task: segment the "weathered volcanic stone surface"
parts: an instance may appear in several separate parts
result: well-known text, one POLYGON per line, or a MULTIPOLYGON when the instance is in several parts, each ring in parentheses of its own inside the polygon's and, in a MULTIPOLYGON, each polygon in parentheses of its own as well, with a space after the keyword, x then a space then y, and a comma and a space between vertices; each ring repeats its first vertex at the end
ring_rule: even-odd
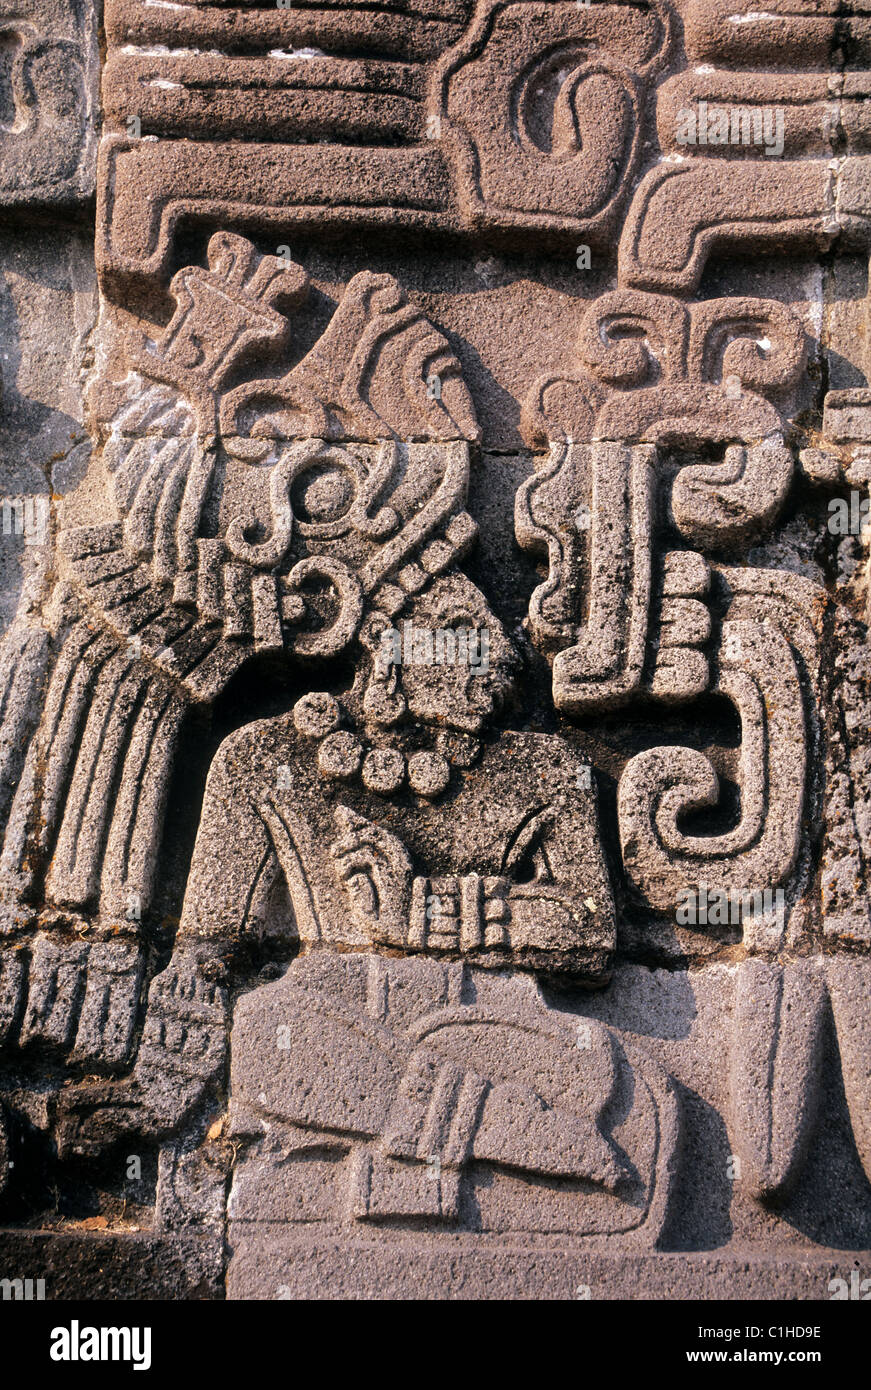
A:
POLYGON ((871 14, 862 0, 653 0, 438 0, 310 7, 140 0, 0 2, 0 1278, 45 1281, 47 1298, 828 1299, 871 1275, 871 663, 869 649, 871 14))

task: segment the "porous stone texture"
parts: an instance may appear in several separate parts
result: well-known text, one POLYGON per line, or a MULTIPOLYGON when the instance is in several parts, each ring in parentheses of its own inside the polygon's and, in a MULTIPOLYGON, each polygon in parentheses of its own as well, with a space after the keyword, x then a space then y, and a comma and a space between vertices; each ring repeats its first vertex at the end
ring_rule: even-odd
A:
POLYGON ((869 658, 871 11, 865 0, 589 0, 461 0, 283 7, 131 0, 0 0, 0 1279, 46 1281, 46 1298, 829 1299, 871 1277, 871 664, 869 658))

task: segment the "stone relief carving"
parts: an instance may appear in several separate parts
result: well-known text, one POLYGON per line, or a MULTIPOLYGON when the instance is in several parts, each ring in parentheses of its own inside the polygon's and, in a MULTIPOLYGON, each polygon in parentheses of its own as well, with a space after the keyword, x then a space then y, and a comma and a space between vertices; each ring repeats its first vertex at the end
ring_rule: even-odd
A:
POLYGON ((661 68, 671 44, 672 12, 659 2, 645 9, 621 3, 579 6, 572 0, 500 0, 407 17, 399 33, 390 6, 357 12, 340 23, 330 9, 277 20, 270 12, 212 6, 182 7, 171 28, 175 51, 166 62, 149 43, 166 39, 165 22, 140 3, 111 6, 106 25, 112 47, 103 76, 108 121, 117 134, 103 141, 99 257, 106 284, 165 270, 175 229, 188 217, 257 219, 263 226, 351 219, 362 226, 389 224, 427 229, 490 228, 520 235, 560 229, 604 243, 611 235, 640 155, 649 82, 661 68), (197 44, 229 42, 237 55, 228 60, 197 44), (124 128, 132 112, 140 122, 136 139, 124 128), (254 88, 257 102, 240 99, 254 88))
MULTIPOLYGON (((300 943, 309 948, 350 949, 376 944, 600 977, 614 945, 613 902, 598 829, 594 786, 581 790, 566 748, 542 736, 507 734, 485 743, 488 720, 510 693, 516 653, 479 589, 454 568, 476 531, 464 509, 469 449, 448 409, 474 434, 470 404, 445 343, 403 300, 395 285, 364 276, 352 284, 327 334, 289 375, 240 388, 219 404, 199 402, 190 435, 168 436, 165 392, 137 390, 134 429, 146 409, 162 433, 124 435, 131 408, 112 418, 102 457, 126 520, 103 535, 86 526, 64 546, 93 620, 137 648, 142 676, 178 702, 209 700, 252 653, 280 649, 305 662, 361 651, 355 684, 339 701, 326 690, 304 695, 287 715, 243 731, 223 744, 210 773, 172 964, 151 985, 144 1035, 130 1082, 63 1093, 60 1152, 106 1143, 127 1126, 159 1132, 178 1124, 223 1066, 225 992, 214 983, 215 955, 253 936, 279 878, 289 897, 300 943), (486 632, 486 661, 433 665, 395 657, 384 633, 411 636, 486 632), (185 530, 200 525, 210 481, 220 472, 219 537, 189 547, 185 530), (280 441, 254 425, 247 437, 200 434, 259 405, 266 429, 283 429, 280 441), (456 436, 439 442, 398 444, 388 421, 412 427, 408 411, 417 400, 422 430, 456 436), (235 512, 253 466, 264 474, 260 512, 235 512), (437 412, 417 388, 434 361, 445 383, 437 412), (153 497, 174 531, 159 560, 159 537, 141 527, 154 513, 153 497), (328 584, 336 612, 323 624, 323 595, 307 603, 300 593, 310 580, 328 584), (407 790, 413 799, 383 825, 384 800, 407 790), (372 444, 326 442, 339 431, 374 436, 372 444), (325 438, 292 439, 292 420, 306 431, 314 420, 325 438), (121 569, 143 577, 119 590, 112 577, 121 569), (445 841, 441 797, 449 797, 452 837, 445 841), (243 475, 232 503, 234 454, 243 475), (259 522, 270 529, 264 540, 249 540, 259 522)), ((109 669, 118 733, 108 740, 101 722, 99 757, 116 760, 108 772, 96 767, 86 733, 71 784, 102 807, 103 840, 90 836, 86 876, 74 832, 82 822, 79 804, 67 805, 58 824, 41 815, 42 842, 57 834, 44 894, 55 903, 118 919, 126 895, 146 907, 150 885, 132 874, 155 855, 173 749, 152 760, 147 822, 132 820, 126 797, 109 805, 104 788, 128 780, 144 791, 136 724, 116 693, 132 662, 109 669), (125 877, 113 872, 114 845, 123 846, 125 877)), ((187 342, 208 343, 208 321, 175 316, 157 345, 152 381, 187 360, 187 342)), ((228 268, 251 263, 251 245, 218 235, 210 243, 210 262, 228 268)), ((192 316, 208 299, 212 274, 179 276, 192 316)), ((198 379, 216 382, 229 367, 207 348, 185 391, 193 398, 198 379)), ((280 290, 273 257, 261 262, 251 281, 280 290)), ((251 333, 233 337, 233 351, 250 346, 251 333)), ((37 857, 22 844, 20 860, 37 857)))
MULTIPOLYGON (((15 1155, 27 1151, 114 1216, 119 1155, 148 1151, 154 1165, 139 1202, 157 1247, 181 1252, 182 1285, 240 1298, 359 1294, 356 1260, 382 1296, 403 1296, 417 1267, 426 1293, 446 1297, 466 1278, 479 1296, 572 1296, 579 1259, 638 1260, 652 1289, 659 1260, 697 1250, 711 1292, 746 1245, 770 1260, 757 1285, 774 1296, 793 1285, 795 1228, 818 1261, 801 1294, 819 1297, 835 1251, 870 1247, 868 1090, 867 533, 833 542, 832 505, 868 498, 867 290, 834 293, 841 260, 861 279, 869 254, 864 96, 871 22, 859 4, 622 3, 528 0, 280 9, 113 0, 107 7, 94 253, 102 297, 80 384, 91 455, 75 485, 54 497, 47 561, 0 640, 0 1226, 37 1198, 15 1155), (517 447, 496 447, 487 393, 495 379, 516 420, 517 447), (851 1200, 833 1214, 819 1172, 824 1145, 851 1200), (597 276, 567 291, 553 264, 594 254, 597 276), (503 306, 527 279, 519 334, 503 306), (503 286, 466 261, 501 256, 503 286), (514 1247, 537 1254, 505 1276, 514 1247)), ((12 25, 9 207, 87 201, 95 91, 91 19, 74 9, 12 25)))
POLYGON ((265 1008, 252 995, 234 1022, 233 1132, 259 1140, 235 1178, 230 1214, 244 1261, 247 1225, 272 1220, 374 1223, 415 1218, 466 1231, 620 1232, 642 1243, 652 1243, 663 1220, 677 1137, 677 1112, 667 1077, 653 1063, 599 1024, 593 1024, 579 1071, 576 1020, 544 1007, 531 981, 474 978, 462 964, 442 965, 421 958, 398 962, 367 955, 315 959, 268 989, 275 1000, 265 1008), (264 1083, 261 1057, 276 1016, 288 1017, 288 1038, 277 1071, 264 1083), (309 1163, 297 1198, 295 1173, 308 1154, 323 1171, 316 1179, 309 1163), (620 1124, 602 1121, 619 1099, 620 1124), (528 1183, 537 1184, 535 1204, 528 1201, 528 1183), (319 1059, 314 1068, 299 1062, 314 1053, 319 1059), (344 1070, 338 1088, 333 1073, 344 1070))
POLYGON ((445 121, 444 137, 450 153, 463 214, 475 224, 533 227, 560 226, 584 236, 611 232, 619 203, 637 164, 643 129, 644 80, 660 69, 671 40, 671 14, 665 6, 652 6, 646 11, 614 5, 580 7, 569 5, 494 2, 480 6, 462 41, 445 55, 434 78, 437 122, 445 121), (529 60, 531 42, 536 54, 529 60))
POLYGON ((577 339, 582 368, 574 378, 545 377, 533 385, 525 414, 529 443, 551 438, 551 456, 517 494, 516 523, 520 544, 548 555, 549 577, 532 595, 529 620, 534 638, 551 656, 556 707, 578 715, 648 695, 672 705, 713 690, 733 702, 741 721, 741 821, 725 835, 694 838, 680 830, 680 817, 718 800, 718 776, 698 751, 673 747, 650 749, 629 760, 620 779, 618 811, 623 859, 629 877, 655 907, 674 910, 680 891, 707 883, 726 890, 785 885, 796 864, 807 808, 807 750, 819 723, 820 640, 828 604, 825 589, 791 575, 712 563, 707 556, 746 546, 780 514, 796 470, 784 419, 760 391, 774 393, 796 380, 805 360, 802 329, 783 306, 762 301, 721 299, 686 306, 673 299, 630 290, 604 295, 587 312, 577 339), (672 550, 659 538, 670 531, 695 549, 672 550))
POLYGON ((0 208, 22 212, 87 202, 94 195, 96 145, 93 76, 97 68, 96 19, 89 6, 70 0, 28 0, 22 5, 5 0, 0 10, 0 39, 9 86, 4 101, 0 133, 3 161, 0 177, 0 208))

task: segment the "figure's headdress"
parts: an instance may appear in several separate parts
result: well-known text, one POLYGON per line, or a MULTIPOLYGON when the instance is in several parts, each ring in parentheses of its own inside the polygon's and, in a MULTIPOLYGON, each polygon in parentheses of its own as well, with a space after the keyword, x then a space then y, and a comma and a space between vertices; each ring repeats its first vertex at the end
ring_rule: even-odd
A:
POLYGON ((206 696, 251 647, 313 657, 333 656, 355 640, 367 611, 396 615, 408 599, 455 563, 477 533, 465 509, 470 443, 479 437, 472 402, 448 342, 405 297, 391 275, 355 275, 322 338, 286 374, 239 381, 253 363, 287 348, 292 325, 278 307, 299 308, 309 289, 304 270, 278 256, 260 256, 245 238, 219 232, 208 243, 209 270, 194 266, 179 271, 170 286, 177 308, 167 327, 153 338, 133 329, 123 347, 126 381, 98 381, 91 395, 121 521, 67 532, 64 545, 72 581, 108 626, 150 642, 153 623, 141 624, 143 586, 166 618, 149 654, 206 696), (112 604, 104 604, 105 580, 125 562, 133 581, 112 588, 112 604), (176 655, 166 630, 185 633, 176 655))

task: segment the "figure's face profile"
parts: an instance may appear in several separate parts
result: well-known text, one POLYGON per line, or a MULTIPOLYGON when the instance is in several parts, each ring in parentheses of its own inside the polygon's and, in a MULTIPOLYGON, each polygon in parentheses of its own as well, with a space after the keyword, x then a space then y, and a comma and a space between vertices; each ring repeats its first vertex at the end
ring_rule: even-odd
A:
POLYGON ((464 575, 457 572, 437 579, 409 605, 395 626, 400 638, 396 646, 402 688, 410 716, 425 723, 444 724, 467 733, 478 733, 513 691, 516 656, 506 632, 490 608, 481 591, 464 575))

